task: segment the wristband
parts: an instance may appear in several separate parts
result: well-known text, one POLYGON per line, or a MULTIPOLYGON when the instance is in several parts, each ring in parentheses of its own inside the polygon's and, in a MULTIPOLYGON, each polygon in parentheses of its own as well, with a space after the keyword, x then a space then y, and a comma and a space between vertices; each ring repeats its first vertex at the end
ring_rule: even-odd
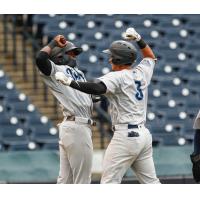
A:
POLYGON ((53 40, 46 46, 48 46, 52 49, 57 46, 57 42, 54 40, 53 40))
POLYGON ((137 43, 140 49, 144 49, 147 45, 143 39, 139 39, 141 40, 137 41, 137 43))

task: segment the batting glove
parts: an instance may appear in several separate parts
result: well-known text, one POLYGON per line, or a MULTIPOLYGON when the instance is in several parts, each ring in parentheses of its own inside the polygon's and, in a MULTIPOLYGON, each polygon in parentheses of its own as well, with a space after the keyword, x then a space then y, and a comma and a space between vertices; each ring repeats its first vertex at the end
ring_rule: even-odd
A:
POLYGON ((137 42, 141 40, 141 35, 138 33, 137 32, 134 28, 131 27, 127 29, 125 33, 124 39, 129 40, 133 40, 137 41, 137 42))
POLYGON ((71 83, 73 79, 71 77, 67 77, 63 72, 56 72, 55 76, 56 80, 64 85, 69 86, 71 83))

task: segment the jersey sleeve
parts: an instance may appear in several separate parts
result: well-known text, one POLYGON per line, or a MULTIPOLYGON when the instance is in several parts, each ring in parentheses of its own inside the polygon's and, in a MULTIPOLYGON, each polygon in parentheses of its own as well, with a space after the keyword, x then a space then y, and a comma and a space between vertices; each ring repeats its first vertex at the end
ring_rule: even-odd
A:
POLYGON ((52 68, 50 76, 55 76, 55 73, 60 70, 58 70, 58 67, 55 63, 50 60, 50 61, 52 68))
POLYGON ((116 93, 116 91, 120 88, 121 78, 120 74, 116 72, 111 72, 97 79, 99 80, 105 84, 107 89, 106 93, 114 93, 112 94, 116 93))
POLYGON ((143 77, 147 84, 148 85, 149 85, 153 74, 153 72, 155 65, 155 60, 151 58, 144 58, 138 65, 136 68, 136 70, 138 70, 142 73, 143 77))

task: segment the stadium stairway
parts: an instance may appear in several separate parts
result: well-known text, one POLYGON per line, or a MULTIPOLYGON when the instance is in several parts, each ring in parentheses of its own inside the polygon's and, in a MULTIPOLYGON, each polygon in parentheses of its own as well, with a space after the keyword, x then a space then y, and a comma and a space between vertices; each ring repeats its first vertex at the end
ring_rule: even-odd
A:
MULTIPOLYGON (((0 45, 0 51, 2 56, 0 58, 0 62, 3 66, 4 71, 9 75, 11 79, 15 84, 17 89, 18 89, 29 97, 33 104, 38 108, 40 112, 54 122, 55 125, 62 120, 62 113, 58 105, 57 108, 58 108, 55 112, 55 103, 57 103, 54 98, 49 89, 47 93, 48 102, 44 98, 44 86, 43 82, 40 77, 32 58, 33 56, 33 52, 31 44, 26 44, 26 51, 31 55, 27 58, 26 62, 27 68, 26 66, 27 72, 27 80, 24 79, 23 64, 23 38, 22 33, 23 29, 19 26, 16 27, 16 54, 17 62, 14 66, 13 51, 13 40, 12 27, 11 22, 7 24, 9 31, 7 35, 7 52, 5 53, 3 48, 4 40, 5 40, 4 35, 4 28, 2 16, 0 18, 0 45), (36 90, 34 87, 34 73, 37 73, 37 82, 38 86, 36 90)), ((101 149, 101 137, 98 126, 93 127, 93 137, 94 149, 101 149)), ((108 145, 109 139, 106 138, 104 141, 104 149, 108 145)), ((98 121, 97 114, 95 111, 93 118, 98 121)), ((19 18, 21 17, 23 16, 19 16, 19 18)))

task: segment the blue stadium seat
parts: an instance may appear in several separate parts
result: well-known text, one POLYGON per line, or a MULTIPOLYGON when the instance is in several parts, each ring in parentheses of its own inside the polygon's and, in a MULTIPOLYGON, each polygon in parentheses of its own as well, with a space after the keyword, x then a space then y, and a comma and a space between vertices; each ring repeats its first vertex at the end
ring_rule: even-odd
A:
POLYGON ((38 111, 35 107, 35 106, 29 103, 29 101, 24 101, 26 102, 21 101, 23 102, 13 102, 12 104, 12 108, 14 112, 17 117, 24 120, 28 117, 34 116, 33 117, 36 115, 38 115, 38 111))
POLYGON ((36 14, 38 15, 33 15, 33 23, 38 25, 39 24, 45 24, 57 18, 56 17, 56 16, 51 17, 50 15, 46 14, 36 14))
POLYGON ((197 76, 198 79, 200 75, 200 72, 199 72, 194 68, 191 66, 190 66, 180 69, 180 73, 185 74, 188 76, 193 76, 193 77, 195 80, 197 76))
POLYGON ((158 137, 162 137, 162 135, 167 134, 168 134, 165 129, 165 124, 164 122, 154 121, 153 122, 152 121, 150 125, 149 123, 149 128, 152 135, 154 135, 158 137))
POLYGON ((198 96, 197 95, 195 99, 195 97, 189 98, 187 99, 186 104, 186 108, 187 112, 195 114, 199 110, 200 106, 200 101, 198 96))
MULTIPOLYGON (((103 49, 107 49, 114 40, 122 39, 122 32, 125 31, 126 27, 133 26, 137 29, 153 49, 158 59, 149 89, 149 97, 148 104, 147 123, 152 133, 154 143, 158 145, 183 145, 192 140, 193 131, 192 126, 194 118, 200 106, 199 100, 200 96, 200 66, 200 55, 198 51, 200 44, 199 40, 200 34, 200 23, 198 15, 141 15, 129 14, 125 15, 121 14, 111 15, 94 15, 90 14, 84 15, 69 14, 65 15, 57 15, 53 16, 47 15, 33 15, 33 23, 37 28, 39 33, 50 39, 57 34, 64 34, 69 40, 76 41, 78 46, 84 47, 84 53, 80 55, 79 61, 81 69, 87 71, 87 78, 90 80, 100 76, 110 70, 110 66, 108 62, 108 57, 100 53, 103 49), (181 142, 178 140, 182 137, 181 142)), ((30 103, 27 97, 23 101, 19 99, 19 93, 15 87, 8 89, 7 84, 10 80, 4 73, 0 71, 0 125, 5 126, 9 126, 11 122, 11 117, 17 116, 19 122, 13 126, 19 126, 30 127, 32 131, 29 139, 29 131, 27 141, 22 144, 17 143, 15 144, 10 144, 9 150, 28 150, 28 146, 30 139, 38 143, 35 148, 50 149, 58 150, 58 136, 54 133, 49 135, 49 129, 53 126, 51 122, 42 123, 40 114, 37 110, 30 112, 27 108, 30 103), (23 124, 20 123, 24 120, 23 124)), ((139 52, 137 63, 143 58, 139 52)), ((45 117, 42 122, 46 122, 45 117)), ((12 118, 12 122, 17 121, 12 118)), ((1 133, 0 142, 2 137, 1 133)))
POLYGON ((163 139, 163 145, 171 146, 175 146, 179 145, 178 141, 178 137, 172 133, 173 134, 167 134, 162 137, 163 139))
POLYGON ((8 150, 11 151, 27 151, 32 150, 30 151, 37 150, 39 149, 39 146, 35 143, 28 141, 21 141, 23 142, 13 143, 9 144, 8 150))
POLYGON ((182 86, 184 85, 182 84, 178 86, 172 86, 172 87, 168 89, 169 95, 170 93, 171 98, 177 101, 182 100, 183 102, 186 97, 187 99, 187 96, 191 95, 190 93, 190 89, 186 87, 182 86))
MULTIPOLYGON (((169 104, 169 103, 171 99, 164 97, 160 97, 162 98, 156 99, 156 108, 160 111, 164 111, 168 110, 167 111, 175 109, 173 108, 176 107, 176 104, 171 106, 171 108, 169 104)), ((173 101, 172 104, 174 104, 173 101)))
POLYGON ((17 102, 21 102, 28 103, 29 101, 28 97, 25 95, 21 93, 16 90, 13 90, 12 94, 10 91, 10 93, 5 95, 7 102, 11 104, 17 102))
POLYGON ((28 130, 17 125, 1 125, 0 135, 1 133, 3 143, 9 145, 15 143, 21 142, 28 141, 28 130))
POLYGON ((59 146, 58 142, 48 142, 50 143, 46 142, 43 146, 42 149, 47 150, 59 150, 59 146))
POLYGON ((32 132, 31 134, 31 138, 32 140, 37 142, 38 143, 55 142, 59 141, 58 140, 58 134, 57 129, 53 128, 56 130, 54 131, 49 131, 54 127, 49 127, 42 125, 36 125, 38 126, 31 127, 32 132))
POLYGON ((187 113, 180 109, 172 109, 165 113, 166 115, 166 119, 167 123, 169 123, 175 125, 184 124, 188 119, 187 113))
POLYGON ((191 90, 193 90, 193 89, 198 92, 199 95, 200 93, 200 89, 199 84, 200 86, 200 80, 196 79, 192 79, 194 80, 189 80, 188 85, 191 90))
POLYGON ((188 119, 183 125, 182 123, 181 130, 181 135, 186 135, 184 136, 191 135, 193 138, 194 136, 194 131, 193 127, 194 119, 188 119))
POLYGON ((48 128, 53 126, 52 122, 45 116, 41 116, 39 113, 34 114, 36 115, 27 115, 25 119, 24 125, 28 128, 29 126, 29 128, 37 126, 46 126, 44 127, 48 128))

